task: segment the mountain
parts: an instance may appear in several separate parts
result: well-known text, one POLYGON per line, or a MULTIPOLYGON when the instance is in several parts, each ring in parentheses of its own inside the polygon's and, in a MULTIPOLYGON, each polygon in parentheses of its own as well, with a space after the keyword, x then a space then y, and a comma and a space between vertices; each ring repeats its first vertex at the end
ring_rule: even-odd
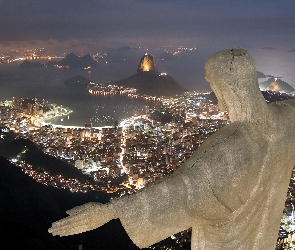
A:
POLYGON ((290 99, 294 99, 295 97, 291 95, 285 93, 281 93, 269 91, 262 91, 262 93, 267 102, 274 102, 286 100, 290 99))
POLYGON ((259 71, 257 71, 257 75, 258 79, 261 78, 266 78, 265 74, 259 71))
MULTIPOLYGON (((263 96, 267 102, 273 102, 286 100, 291 99, 295 99, 295 97, 291 95, 285 93, 281 93, 269 91, 261 91, 263 96)), ((216 96, 214 92, 211 92, 210 94, 206 96, 206 99, 211 100, 213 104, 217 105, 218 103, 217 97, 216 96)))
POLYGON ((60 61, 50 61, 45 64, 48 66, 56 66, 74 68, 80 68, 91 67, 95 65, 96 65, 96 61, 94 61, 92 57, 88 54, 84 55, 79 57, 73 53, 70 53, 64 58, 60 61))
POLYGON ((160 53, 157 55, 157 57, 158 59, 163 61, 166 60, 172 60, 176 58, 173 56, 174 55, 168 52, 164 51, 160 53))
POLYGON ((44 67, 45 65, 39 62, 33 62, 26 60, 22 62, 19 66, 21 68, 37 68, 44 67))
MULTIPOLYGON (((186 91, 179 83, 166 73, 159 73, 156 68, 156 64, 154 59, 150 55, 146 54, 141 58, 137 70, 137 74, 131 76, 127 78, 113 82, 114 84, 127 87, 134 88, 138 89, 137 93, 142 94, 156 96, 173 96, 177 94, 181 94, 186 91)), ((81 76, 75 76, 63 81, 66 85, 79 88, 84 89, 88 86, 91 80, 81 76)), ((135 50, 126 46, 127 47, 122 47, 116 55, 130 51, 135 50)), ((78 57, 73 54, 69 54, 64 60, 64 62, 68 62, 69 60, 73 61, 78 57)), ((116 56, 117 60, 120 59, 116 56)), ((66 63, 62 64, 66 66, 66 63)))
POLYGON ((79 205, 94 201, 105 203, 110 199, 106 194, 99 192, 77 193, 72 193, 66 190, 61 190, 38 183, 28 176, 24 174, 21 170, 1 156, 0 157, 0 224, 1 244, 8 249, 16 249, 49 250, 53 249, 60 250, 70 250, 78 249, 79 244, 83 246, 83 250, 102 249, 100 250, 138 249, 128 237, 119 220, 114 220, 99 228, 82 234, 72 236, 64 237, 53 236, 47 232, 52 222, 56 221, 66 216, 65 211, 79 205))
POLYGON ((82 182, 89 181, 93 181, 89 176, 85 175, 80 171, 73 166, 65 162, 59 160, 54 157, 47 154, 43 153, 43 151, 37 148, 35 144, 29 140, 25 139, 17 139, 17 140, 1 142, 0 147, 0 155, 6 158, 16 158, 18 155, 35 169, 40 169, 40 168, 44 171, 48 172, 55 175, 61 175, 67 178, 73 178, 78 180, 82 182))
POLYGON ((76 87, 81 89, 85 89, 89 84, 92 81, 82 76, 75 76, 65 80, 64 83, 64 84, 72 87, 76 87))
POLYGON ((157 69, 155 60, 152 56, 146 53, 140 60, 137 70, 137 74, 133 75, 129 77, 115 82, 116 85, 121 85, 126 87, 135 88, 138 90, 137 93, 142 94, 156 96, 173 96, 177 94, 181 94, 186 90, 182 87, 171 77, 166 73, 159 73, 157 69))
POLYGON ((171 77, 167 74, 161 74, 149 71, 145 71, 131 76, 129 77, 115 82, 115 84, 138 89, 137 93, 155 96, 173 96, 177 94, 181 94, 187 90, 180 86, 178 82, 177 82, 171 77))
POLYGON ((295 91, 295 90, 291 85, 286 82, 285 82, 278 78, 274 77, 270 77, 268 80, 263 82, 259 83, 259 86, 261 90, 266 90, 282 92, 286 92, 286 93, 295 91))
MULTIPOLYGON (((181 94, 186 90, 182 87, 171 77, 167 74, 160 74, 156 72, 148 71, 142 72, 131 76, 127 78, 114 82, 114 84, 127 87, 139 89, 137 93, 142 94, 157 96, 173 96, 177 94, 181 94)), ((91 80, 81 76, 74 76, 64 81, 64 84, 73 87, 84 89, 88 87, 91 80)))

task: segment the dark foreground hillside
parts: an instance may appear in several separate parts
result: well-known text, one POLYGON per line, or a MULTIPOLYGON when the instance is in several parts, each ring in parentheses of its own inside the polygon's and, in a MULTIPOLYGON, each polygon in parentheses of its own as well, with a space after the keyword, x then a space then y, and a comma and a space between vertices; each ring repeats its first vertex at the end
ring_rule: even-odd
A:
POLYGON ((107 202, 108 198, 104 193, 92 192, 85 194, 72 193, 66 190, 61 190, 43 185, 37 182, 26 175, 18 168, 1 156, 0 157, 0 225, 1 245, 6 245, 8 249, 30 249, 35 250, 40 249, 44 250, 61 249, 77 249, 82 244, 83 250, 92 249, 138 249, 130 240, 118 220, 113 221, 95 230, 78 235, 65 237, 53 236, 47 232, 52 222, 60 219, 66 216, 65 211, 78 205, 93 201, 107 202))

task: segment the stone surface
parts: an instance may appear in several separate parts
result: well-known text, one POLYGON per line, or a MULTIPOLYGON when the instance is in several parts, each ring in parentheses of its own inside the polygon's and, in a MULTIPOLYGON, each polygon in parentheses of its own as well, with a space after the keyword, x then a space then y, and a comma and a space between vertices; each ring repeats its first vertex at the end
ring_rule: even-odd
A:
POLYGON ((210 57, 205 65, 206 77, 217 97, 220 108, 227 110, 232 123, 224 127, 207 139, 189 159, 169 177, 163 179, 135 194, 114 200, 107 205, 93 204, 87 204, 69 211, 69 217, 54 223, 49 232, 61 236, 80 233, 100 226, 112 219, 119 217, 126 231, 135 244, 142 248, 147 247, 180 231, 192 227, 192 249, 216 250, 220 249, 265 250, 274 249, 284 205, 287 189, 292 169, 295 162, 294 142, 295 138, 295 101, 291 100, 267 104, 258 88, 257 74, 254 63, 251 57, 245 50, 233 49, 219 52, 210 57))

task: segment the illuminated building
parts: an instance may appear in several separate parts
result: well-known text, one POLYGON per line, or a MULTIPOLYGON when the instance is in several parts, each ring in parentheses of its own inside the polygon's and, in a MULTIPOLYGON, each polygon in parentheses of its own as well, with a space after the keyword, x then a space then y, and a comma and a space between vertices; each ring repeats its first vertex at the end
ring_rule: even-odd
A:
POLYGON ((81 159, 79 159, 75 161, 75 167, 79 169, 83 169, 85 166, 85 160, 81 159))

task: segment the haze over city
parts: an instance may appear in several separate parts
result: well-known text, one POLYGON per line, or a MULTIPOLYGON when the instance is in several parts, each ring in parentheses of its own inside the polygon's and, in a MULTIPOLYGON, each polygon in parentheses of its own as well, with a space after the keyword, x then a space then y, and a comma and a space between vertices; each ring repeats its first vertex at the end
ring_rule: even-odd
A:
POLYGON ((191 60, 182 58, 181 62, 175 61, 176 73, 168 72, 179 80, 188 73, 194 78, 189 85, 190 89, 199 82, 204 82, 203 67, 204 63, 209 56, 218 50, 235 47, 245 48, 250 52, 256 63, 258 70, 264 73, 282 77, 294 87, 294 75, 293 71, 295 58, 295 48, 294 44, 295 36, 295 19, 294 14, 295 4, 293 0, 279 1, 218 1, 214 0, 204 1, 178 0, 170 1, 165 0, 155 1, 133 0, 120 1, 116 0, 108 1, 39 1, 27 0, 19 2, 13 0, 1 5, 0 14, 1 18, 0 29, 0 52, 4 53, 12 49, 18 49, 25 48, 29 49, 44 48, 44 53, 50 54, 75 53, 79 55, 89 53, 93 53, 110 48, 117 48, 123 46, 139 47, 152 49, 161 46, 182 46, 199 48, 195 55, 190 55, 191 60))
POLYGON ((70 49, 75 49, 81 53, 85 53, 85 49, 97 48, 97 46, 113 46, 132 45, 151 46, 178 45, 212 47, 270 47, 288 50, 294 49, 294 17, 293 12, 295 5, 293 0, 279 1, 221 1, 211 0, 207 1, 177 0, 168 1, 164 0, 157 1, 133 0, 120 1, 116 0, 106 1, 98 1, 92 0, 85 2, 76 0, 56 1, 47 1, 25 0, 21 2, 13 0, 1 4, 1 46, 11 46, 18 42, 28 46, 31 42, 44 43, 42 47, 47 43, 52 48, 61 49, 63 44, 70 49))

